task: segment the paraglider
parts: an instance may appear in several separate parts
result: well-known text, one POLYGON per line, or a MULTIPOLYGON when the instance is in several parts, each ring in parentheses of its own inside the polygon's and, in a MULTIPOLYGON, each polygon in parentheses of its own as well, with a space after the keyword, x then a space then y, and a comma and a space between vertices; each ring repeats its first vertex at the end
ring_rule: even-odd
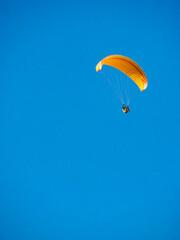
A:
MULTIPOLYGON (((137 85, 141 92, 145 90, 146 89, 148 85, 148 81, 146 76, 144 72, 140 66, 135 62, 129 58, 124 56, 118 55, 110 55, 101 60, 96 66, 96 70, 97 72, 101 70, 102 70, 103 65, 106 65, 114 68, 121 71, 123 73, 129 78, 137 85)), ((129 108, 129 99, 128 101, 127 108, 124 104, 124 101, 122 100, 123 105, 122 108, 122 109, 124 113, 128 113, 130 111, 129 108)), ((120 91, 122 89, 118 81, 118 87, 116 86, 116 90, 118 88, 119 90, 120 91)), ((110 84, 112 85, 112 84, 109 79, 110 84)))
POLYGON ((122 110, 125 114, 126 113, 130 112, 129 106, 127 104, 127 108, 123 103, 122 110))

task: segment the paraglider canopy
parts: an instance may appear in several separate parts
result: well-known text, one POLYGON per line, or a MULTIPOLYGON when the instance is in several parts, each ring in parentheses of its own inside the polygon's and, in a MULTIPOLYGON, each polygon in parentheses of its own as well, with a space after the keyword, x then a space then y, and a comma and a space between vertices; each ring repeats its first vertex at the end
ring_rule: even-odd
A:
POLYGON ((134 81, 140 89, 142 91, 146 89, 148 84, 148 81, 146 76, 144 72, 138 64, 129 58, 119 55, 111 55, 109 56, 108 56, 103 59, 97 64, 96 69, 97 72, 101 70, 103 65, 108 65, 117 69, 123 72, 124 73, 134 81))

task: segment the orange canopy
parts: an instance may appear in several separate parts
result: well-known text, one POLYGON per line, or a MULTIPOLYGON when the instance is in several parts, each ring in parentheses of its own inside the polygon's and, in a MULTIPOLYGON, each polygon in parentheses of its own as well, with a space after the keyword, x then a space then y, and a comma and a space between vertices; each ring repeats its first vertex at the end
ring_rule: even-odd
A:
POLYGON ((109 56, 108 56, 103 59, 97 64, 96 69, 97 72, 101 70, 103 65, 107 65, 115 68, 123 72, 124 73, 134 81, 140 89, 142 91, 146 89, 148 84, 148 81, 146 76, 144 72, 137 63, 132 60, 131 59, 124 56, 118 55, 111 55, 109 56))

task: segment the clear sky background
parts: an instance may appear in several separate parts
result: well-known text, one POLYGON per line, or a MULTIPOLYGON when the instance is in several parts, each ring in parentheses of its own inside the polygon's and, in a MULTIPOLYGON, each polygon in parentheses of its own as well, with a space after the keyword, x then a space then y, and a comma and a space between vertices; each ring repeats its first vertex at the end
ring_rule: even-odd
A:
POLYGON ((180 33, 180 1, 132 1, 89 1, 85 2, 71 1, 18 1, 0 0, 0 178, 0 240, 7 240, 97 240, 101 239, 124 240, 180 240, 180 234, 180 113, 179 98, 180 81, 179 77, 180 33), (122 113, 121 104, 110 87, 100 73, 96 73, 95 66, 104 56, 118 54, 126 56, 137 62, 143 69, 148 77, 149 83, 147 90, 137 95, 131 104, 131 112, 126 115, 122 113))

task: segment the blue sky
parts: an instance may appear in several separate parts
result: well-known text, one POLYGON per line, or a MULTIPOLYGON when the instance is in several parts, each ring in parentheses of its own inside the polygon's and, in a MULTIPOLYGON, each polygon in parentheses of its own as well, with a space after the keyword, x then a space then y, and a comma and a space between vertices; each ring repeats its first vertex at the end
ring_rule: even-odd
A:
POLYGON ((179 15, 180 5, 178 1, 105 1, 91 2, 31 1, 0 1, 0 107, 1 111, 0 130, 0 240, 34 240, 38 239, 57 240, 122 239, 155 240, 180 239, 180 187, 180 152, 179 145, 180 123, 179 90, 180 86, 179 75, 179 42, 180 36, 179 25, 180 19, 179 15), (126 115, 122 113, 121 104, 110 87, 100 73, 96 73, 95 66, 101 59, 110 54, 120 54, 133 59, 143 68, 149 81, 148 89, 136 95, 131 104, 131 112, 126 115))

